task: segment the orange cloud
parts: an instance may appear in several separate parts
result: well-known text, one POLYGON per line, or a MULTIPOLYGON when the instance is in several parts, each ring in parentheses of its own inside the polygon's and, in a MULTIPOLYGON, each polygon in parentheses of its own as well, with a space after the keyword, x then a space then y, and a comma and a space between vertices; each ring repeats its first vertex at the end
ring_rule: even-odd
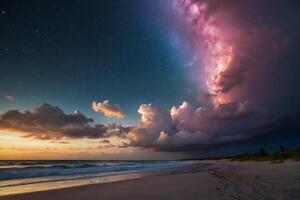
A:
POLYGON ((125 116, 120 107, 118 104, 110 105, 109 104, 109 100, 105 100, 105 101, 97 103, 96 101, 93 102, 92 107, 95 112, 101 113, 105 115, 107 117, 111 117, 124 118, 124 116, 125 116))

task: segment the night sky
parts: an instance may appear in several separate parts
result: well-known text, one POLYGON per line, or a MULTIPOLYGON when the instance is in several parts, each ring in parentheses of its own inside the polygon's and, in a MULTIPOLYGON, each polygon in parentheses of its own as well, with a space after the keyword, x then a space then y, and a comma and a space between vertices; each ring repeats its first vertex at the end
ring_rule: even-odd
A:
POLYGON ((134 123, 138 116, 136 111, 141 103, 155 103, 166 106, 170 106, 189 97, 188 92, 192 87, 183 75, 182 63, 179 59, 168 38, 170 33, 165 28, 159 17, 163 16, 161 9, 157 5, 139 1, 90 1, 87 5, 81 1, 66 2, 58 1, 1 1, 1 8, 2 13, 1 18, 1 95, 7 95, 15 97, 15 102, 7 102, 1 97, 1 111, 11 108, 17 108, 24 109, 45 102, 53 104, 63 108, 68 112, 77 109, 100 120, 107 120, 98 115, 93 113, 90 106, 92 101, 108 99, 121 105, 129 117, 124 123, 134 123))
POLYGON ((83 1, 33 0, 29 1, 13 0, 1 0, 0 6, 0 159, 6 159, 12 155, 18 158, 37 159, 46 152, 46 158, 53 158, 61 152, 68 151, 60 159, 73 158, 71 159, 171 158, 217 154, 246 152, 262 147, 272 150, 283 144, 291 148, 299 147, 300 77, 299 37, 300 33, 300 4, 296 1, 272 0, 251 0, 247 1, 227 0, 222 1, 212 0, 121 0, 83 1))

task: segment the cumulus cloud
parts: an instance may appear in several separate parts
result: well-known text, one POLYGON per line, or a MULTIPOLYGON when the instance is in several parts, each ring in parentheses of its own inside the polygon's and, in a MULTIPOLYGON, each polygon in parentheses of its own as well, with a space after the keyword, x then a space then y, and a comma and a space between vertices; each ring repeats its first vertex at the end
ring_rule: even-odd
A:
POLYGON ((238 101, 225 104, 221 104, 217 107, 202 107, 194 108, 189 102, 184 102, 178 107, 174 106, 168 111, 164 111, 150 104, 145 104, 141 105, 138 111, 141 115, 140 124, 129 131, 127 135, 128 142, 121 146, 126 147, 130 146, 147 148, 159 151, 177 151, 200 150, 210 149, 221 145, 255 139, 266 136, 278 134, 281 135, 287 131, 292 132, 299 131, 299 126, 291 119, 280 119, 276 117, 265 116, 247 101, 238 101))
POLYGON ((160 131, 168 130, 169 127, 171 122, 171 119, 167 112, 163 112, 162 110, 158 109, 151 104, 142 104, 138 110, 138 111, 141 115, 141 119, 140 126, 134 128, 128 133, 127 138, 131 141, 131 145, 136 146, 151 147, 157 138, 158 138, 160 131))
POLYGON ((78 111, 71 114, 66 114, 63 110, 59 108, 46 103, 45 103, 29 111, 21 112, 17 110, 10 110, 0 115, 0 130, 12 131, 21 133, 21 137, 31 137, 36 139, 53 140, 65 139, 94 138, 106 138, 112 135, 117 136, 127 130, 126 127, 116 126, 112 129, 111 127, 106 126, 102 124, 93 124, 93 119, 87 117, 78 111))
POLYGON ((111 117, 124 118, 124 116, 125 116, 120 107, 118 104, 110 105, 108 100, 106 100, 101 103, 101 102, 98 103, 94 101, 92 104, 92 107, 95 112, 98 112, 103 114, 108 117, 111 117))
POLYGON ((252 127, 255 122, 255 118, 248 102, 232 102, 228 104, 223 104, 216 108, 203 108, 201 107, 194 109, 191 104, 187 102, 183 102, 179 107, 174 107, 168 112, 159 109, 150 104, 141 105, 138 111, 141 115, 141 120, 140 125, 134 128, 126 135, 130 142, 129 146, 135 146, 162 150, 179 149, 186 146, 197 145, 204 147, 207 145, 217 145, 222 143, 245 140, 257 136, 251 132, 247 133, 250 127, 252 127))
MULTIPOLYGON (((260 118, 255 111, 249 102, 233 102, 226 104, 222 104, 217 107, 202 107, 194 108, 189 102, 183 102, 182 105, 173 107, 168 111, 156 107, 151 104, 142 104, 138 110, 141 115, 140 124, 134 127, 129 126, 125 127, 114 123, 106 125, 100 124, 95 124, 92 119, 88 118, 78 111, 71 114, 66 114, 60 108, 47 104, 43 104, 29 111, 22 112, 17 110, 10 110, 0 115, 0 130, 19 133, 23 137, 30 137, 35 139, 50 140, 53 142, 65 142, 69 139, 78 139, 82 138, 97 139, 102 139, 98 141, 102 146, 108 147, 112 147, 109 138, 113 137, 121 139, 119 144, 112 146, 125 147, 139 147, 163 151, 178 151, 196 148, 201 149, 221 144, 241 141, 254 138, 279 129, 282 130, 282 127, 272 121, 260 118)), ((284 125, 285 131, 290 126, 289 121, 286 121, 284 125)))

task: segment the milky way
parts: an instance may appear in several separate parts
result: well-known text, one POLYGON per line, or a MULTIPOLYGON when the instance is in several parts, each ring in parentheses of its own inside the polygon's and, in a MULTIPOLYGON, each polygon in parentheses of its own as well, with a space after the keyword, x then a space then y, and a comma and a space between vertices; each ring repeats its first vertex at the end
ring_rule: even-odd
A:
POLYGON ((128 136, 133 146, 149 147, 161 150, 176 150, 192 146, 198 148, 204 148, 208 146, 229 143, 256 138, 279 132, 283 129, 290 130, 296 130, 294 114, 285 103, 289 102, 295 106, 292 98, 299 99, 299 94, 294 90, 298 87, 293 83, 299 82, 295 75, 290 74, 290 70, 295 70, 298 60, 293 63, 282 65, 291 49, 296 40, 294 36, 284 26, 281 21, 288 23, 290 15, 285 18, 278 15, 283 1, 273 2, 274 10, 270 10, 268 5, 272 2, 248 1, 238 1, 228 0, 222 1, 212 0, 208 1, 202 0, 173 0, 165 3, 169 17, 169 21, 182 37, 188 51, 194 59, 188 65, 187 71, 196 75, 199 91, 212 106, 200 105, 196 108, 188 102, 184 102, 179 106, 174 106, 169 112, 161 110, 150 104, 141 105, 139 112, 142 116, 140 125, 131 131, 128 136), (278 88, 273 88, 271 83, 278 83, 278 88), (280 90, 286 90, 284 97, 280 94, 280 90))
POLYGON ((172 7, 181 14, 181 18, 190 32, 193 38, 191 38, 195 46, 196 56, 201 58, 205 70, 198 76, 204 76, 205 82, 208 89, 208 92, 214 96, 214 103, 217 107, 219 104, 228 103, 229 97, 224 94, 236 85, 236 80, 230 79, 230 72, 233 67, 233 63, 236 58, 235 45, 237 41, 233 40, 237 33, 233 34, 235 27, 225 27, 226 24, 224 16, 225 12, 221 13, 209 13, 209 4, 205 2, 194 2, 190 0, 178 0, 173 2, 172 7))

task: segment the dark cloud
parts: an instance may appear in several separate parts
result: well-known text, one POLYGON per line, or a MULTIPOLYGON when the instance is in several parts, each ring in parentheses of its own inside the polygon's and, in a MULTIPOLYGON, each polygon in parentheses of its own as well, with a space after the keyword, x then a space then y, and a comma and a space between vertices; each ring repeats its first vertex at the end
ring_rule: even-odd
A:
POLYGON ((245 101, 246 102, 242 102, 238 101, 240 102, 232 102, 225 104, 221 104, 219 105, 214 109, 209 110, 206 115, 211 118, 220 119, 231 119, 245 117, 250 115, 253 114, 254 111, 249 102, 245 101))
POLYGON ((45 103, 29 111, 21 112, 17 110, 10 110, 4 113, 0 117, 0 129, 10 131, 20 132, 23 137, 31 137, 37 139, 51 140, 55 140, 67 138, 69 139, 88 138, 105 138, 111 136, 111 135, 116 136, 124 134, 127 129, 126 127, 118 126, 113 128, 100 124, 92 124, 93 119, 88 118, 78 111, 76 111, 72 114, 66 114, 59 108, 46 103, 45 103))
POLYGON ((226 70, 221 72, 216 76, 214 77, 213 84, 216 85, 216 89, 215 92, 227 93, 229 91, 236 86, 241 84, 243 82, 244 78, 244 73, 245 73, 247 69, 245 66, 237 65, 238 66, 231 65, 231 67, 226 70))
POLYGON ((237 102, 221 105, 217 108, 200 108, 194 109, 188 102, 184 102, 181 106, 172 108, 169 112, 163 112, 151 105, 141 105, 139 112, 141 115, 141 121, 140 126, 134 128, 128 133, 127 137, 130 141, 130 146, 136 146, 159 149, 175 148, 184 146, 195 145, 214 145, 227 142, 244 140, 251 137, 253 133, 245 134, 240 134, 247 130, 257 121, 248 102, 237 102))

